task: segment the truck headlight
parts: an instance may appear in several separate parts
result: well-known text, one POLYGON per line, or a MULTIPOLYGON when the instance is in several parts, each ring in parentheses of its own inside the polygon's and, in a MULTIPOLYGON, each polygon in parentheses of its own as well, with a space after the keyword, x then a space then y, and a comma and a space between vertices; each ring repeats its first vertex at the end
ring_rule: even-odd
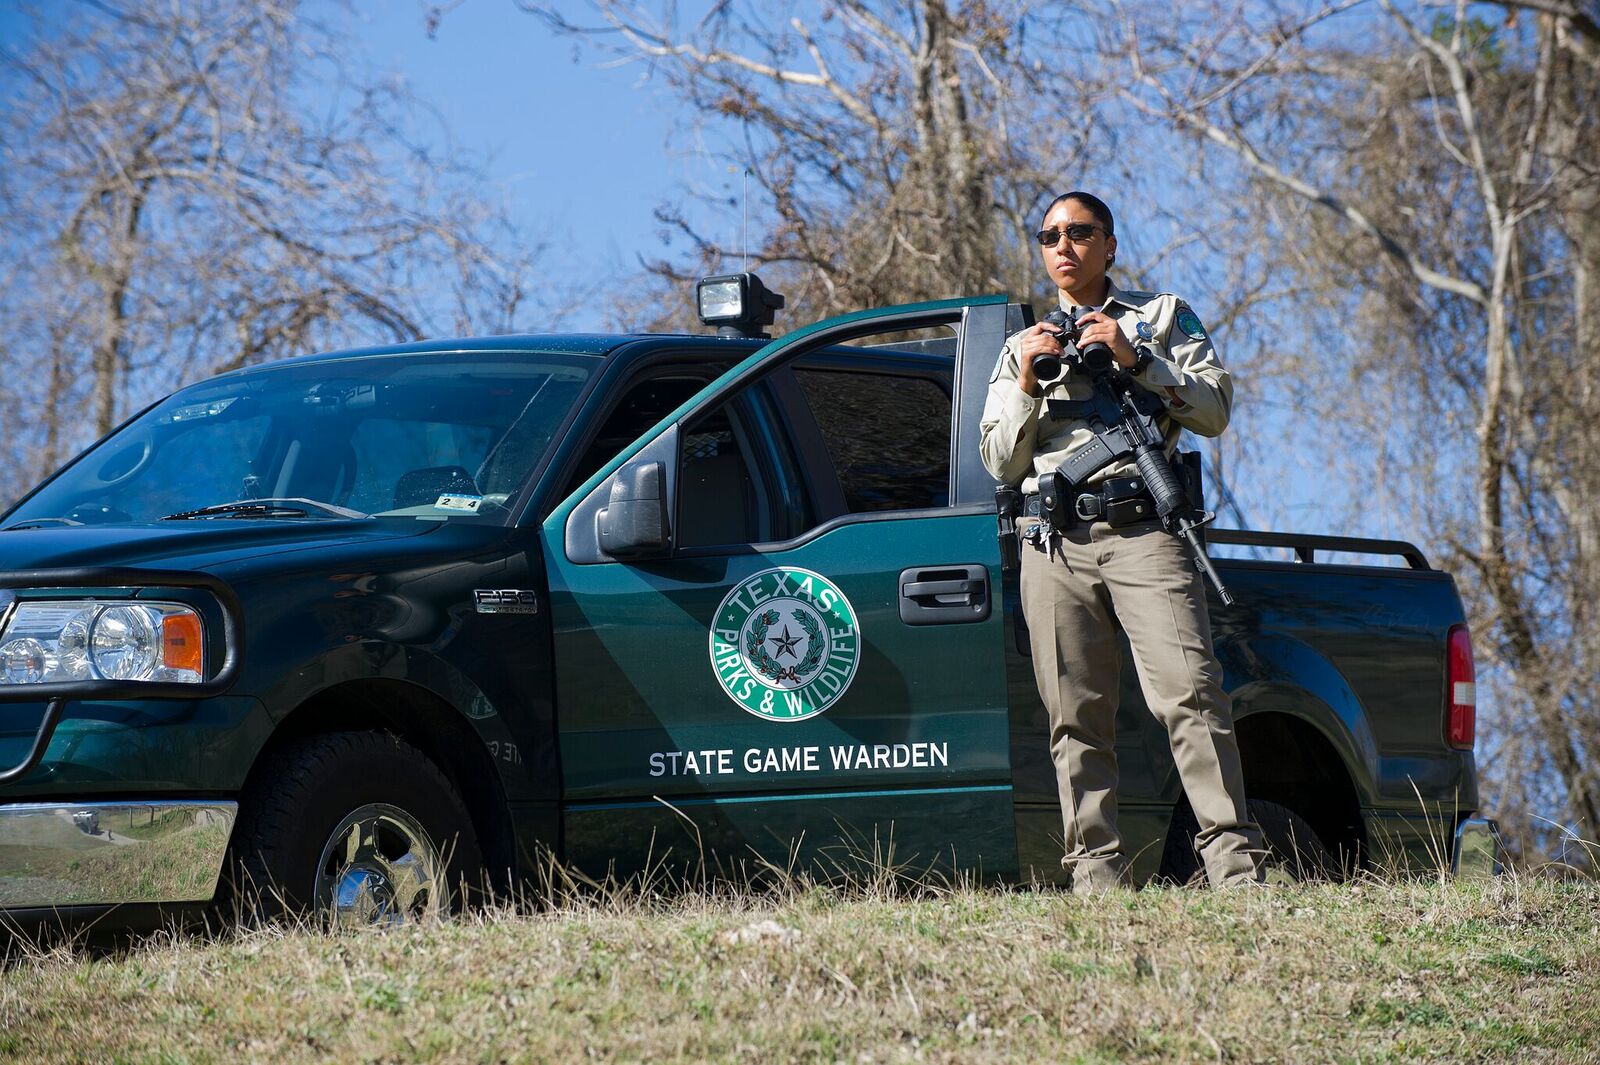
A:
POLYGON ((183 604, 136 601, 24 601, 17 601, 0 635, 0 685, 37 684, 99 679, 175 683, 201 683, 204 678, 204 625, 196 610, 183 604))

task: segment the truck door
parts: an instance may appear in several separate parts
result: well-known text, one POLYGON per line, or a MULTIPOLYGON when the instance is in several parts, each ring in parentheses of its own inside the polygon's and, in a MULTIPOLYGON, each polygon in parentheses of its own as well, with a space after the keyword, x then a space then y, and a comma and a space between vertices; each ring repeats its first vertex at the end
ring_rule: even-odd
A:
POLYGON ((865 312, 817 324, 770 344, 715 381, 606 466, 550 514, 541 531, 550 582, 566 858, 591 873, 630 874, 653 862, 718 870, 806 867, 824 874, 882 868, 1011 874, 1017 865, 992 483, 977 462, 976 442, 953 432, 964 399, 949 386, 969 359, 988 369, 1003 342, 1007 308, 1000 297, 865 312), (950 338, 943 365, 917 339, 931 330, 950 338), (865 346, 885 338, 900 342, 892 351, 865 346))

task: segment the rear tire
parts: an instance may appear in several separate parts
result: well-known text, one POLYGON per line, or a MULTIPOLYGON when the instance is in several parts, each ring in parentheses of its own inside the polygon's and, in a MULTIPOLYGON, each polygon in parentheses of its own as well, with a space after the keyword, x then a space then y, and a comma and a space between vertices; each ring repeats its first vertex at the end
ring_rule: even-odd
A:
POLYGON ((480 885, 484 862, 465 806, 445 775, 417 749, 393 735, 379 732, 347 732, 308 737, 271 754, 242 800, 231 856, 228 902, 243 916, 266 918, 306 913, 341 924, 395 924, 459 908, 468 888, 480 885))
POLYGON ((1309 823, 1292 809, 1274 802, 1263 800, 1248 800, 1247 806, 1252 818, 1261 828, 1268 850, 1266 865, 1269 872, 1277 870, 1298 882, 1317 880, 1327 881, 1339 879, 1340 865, 1309 823))
MULTIPOLYGON (((1265 863, 1269 875, 1275 872, 1293 881, 1340 880, 1340 866, 1310 824, 1292 809, 1270 800, 1248 799, 1246 807, 1251 818, 1261 829, 1267 852, 1265 863)), ((1164 850, 1159 877, 1180 884, 1205 883, 1204 864, 1192 845, 1199 826, 1189 805, 1185 800, 1175 807, 1164 850)))

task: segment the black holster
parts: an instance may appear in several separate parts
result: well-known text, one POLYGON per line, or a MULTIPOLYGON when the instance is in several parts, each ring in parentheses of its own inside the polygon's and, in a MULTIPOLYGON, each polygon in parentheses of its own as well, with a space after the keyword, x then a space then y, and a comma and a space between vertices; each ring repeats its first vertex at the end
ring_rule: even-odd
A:
POLYGON ((1041 475, 1038 479, 1040 517, 1047 522, 1051 529, 1059 532, 1072 528, 1078 521, 1071 507, 1076 487, 1068 477, 1057 470, 1041 475))
POLYGON ((996 486, 997 534, 1002 572, 1011 572, 1020 568, 1020 550, 1017 534, 1016 521, 1023 508, 1023 496, 1018 488, 1003 484, 996 486))

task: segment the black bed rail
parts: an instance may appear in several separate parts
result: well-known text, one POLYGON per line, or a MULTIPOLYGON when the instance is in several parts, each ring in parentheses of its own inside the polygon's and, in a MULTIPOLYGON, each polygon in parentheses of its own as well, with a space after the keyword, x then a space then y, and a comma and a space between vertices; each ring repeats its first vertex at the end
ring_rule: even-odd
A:
POLYGON ((1432 570, 1420 548, 1406 541, 1228 529, 1206 529, 1205 540, 1210 543, 1293 549, 1299 563, 1316 563, 1316 551, 1400 556, 1412 570, 1432 570))

